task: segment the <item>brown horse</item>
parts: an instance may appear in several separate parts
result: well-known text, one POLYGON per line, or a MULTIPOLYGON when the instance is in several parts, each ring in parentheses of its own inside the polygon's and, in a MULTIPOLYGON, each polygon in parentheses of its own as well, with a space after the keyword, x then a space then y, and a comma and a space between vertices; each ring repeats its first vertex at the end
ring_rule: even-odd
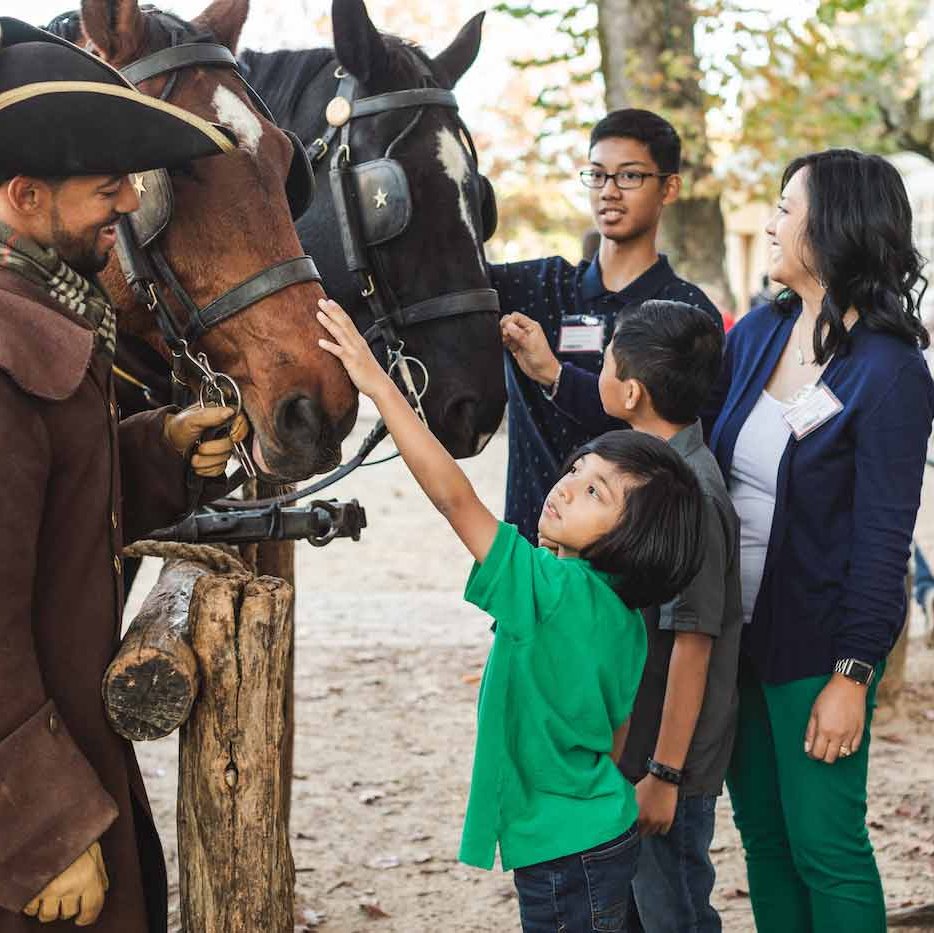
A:
MULTIPOLYGON (((230 68, 189 67, 139 83, 140 91, 161 97, 172 79, 168 101, 235 132, 240 146, 236 152, 203 161, 173 175, 174 214, 159 243, 174 274, 199 308, 261 271, 304 254, 292 223, 285 187, 294 150, 287 136, 259 113, 241 81, 230 68)), ((318 347, 317 339, 324 334, 313 315, 323 291, 318 282, 300 282, 266 297, 219 324, 199 339, 194 349, 205 352, 214 368, 231 376, 241 388, 244 406, 253 427, 252 456, 267 479, 283 481, 297 480, 333 467, 340 461, 340 445, 355 420, 358 399, 340 363, 318 347)), ((81 11, 83 39, 114 67, 122 68, 170 44, 171 38, 136 0, 83 0, 81 11)), ((167 357, 168 353, 151 311, 135 299, 115 258, 101 276, 120 311, 120 332, 139 336, 167 357)), ((234 51, 248 11, 249 0, 214 0, 191 25, 234 51)), ((185 321, 184 309, 173 308, 179 320, 185 321)))

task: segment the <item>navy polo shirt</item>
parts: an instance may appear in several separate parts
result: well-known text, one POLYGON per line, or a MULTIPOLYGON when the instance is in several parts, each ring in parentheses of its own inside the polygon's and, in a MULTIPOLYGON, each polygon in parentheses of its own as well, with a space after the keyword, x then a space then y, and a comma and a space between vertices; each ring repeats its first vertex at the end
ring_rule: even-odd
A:
POLYGON ((598 319, 604 327, 603 346, 609 341, 618 312, 652 298, 680 301, 700 307, 721 323, 720 314, 700 288, 676 276, 665 255, 622 291, 610 292, 604 287, 598 260, 584 261, 575 266, 558 256, 535 260, 490 266, 491 281, 498 292, 503 313, 520 312, 538 321, 563 367, 556 400, 547 401, 539 385, 524 374, 507 351, 506 358, 509 445, 505 521, 516 525, 522 535, 537 544, 538 520, 545 497, 555 483, 562 463, 577 447, 601 433, 628 425, 605 415, 599 398, 598 381, 603 353, 559 353, 557 349, 563 316, 587 315, 598 319))

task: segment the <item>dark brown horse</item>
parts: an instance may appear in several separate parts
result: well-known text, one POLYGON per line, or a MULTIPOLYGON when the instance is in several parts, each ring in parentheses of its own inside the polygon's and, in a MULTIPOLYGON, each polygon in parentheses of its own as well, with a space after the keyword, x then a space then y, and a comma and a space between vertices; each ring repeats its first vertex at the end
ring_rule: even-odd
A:
MULTIPOLYGON (((232 68, 195 66, 140 82, 140 91, 161 97, 172 80, 168 101, 233 131, 240 145, 236 152, 203 161, 173 175, 174 214, 160 241, 162 252, 181 285, 199 308, 261 271, 303 254, 287 204, 286 183, 294 153, 288 137, 262 115, 232 68)), ((323 332, 313 316, 317 301, 324 293, 318 282, 295 283, 243 309, 199 338, 194 349, 206 352, 213 367, 231 376, 241 387, 245 409, 253 427, 252 453, 266 478, 295 481, 338 464, 341 444, 356 418, 356 395, 340 364, 316 345, 323 332)), ((101 57, 119 69, 173 43, 162 23, 135 0, 83 0, 81 11, 82 41, 91 43, 101 57)), ((119 308, 120 333, 135 335, 167 355, 152 312, 135 298, 114 258, 103 273, 102 280, 119 308)), ((248 0, 215 0, 189 27, 234 51, 248 11, 248 0)), ((185 321, 185 309, 175 307, 176 316, 185 321)))

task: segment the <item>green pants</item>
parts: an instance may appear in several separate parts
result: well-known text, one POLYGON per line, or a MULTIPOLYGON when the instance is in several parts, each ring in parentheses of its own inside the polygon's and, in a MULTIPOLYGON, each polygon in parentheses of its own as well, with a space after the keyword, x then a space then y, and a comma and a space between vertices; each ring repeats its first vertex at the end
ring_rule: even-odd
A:
POLYGON ((875 684, 868 690, 866 726, 858 752, 831 765, 809 759, 803 749, 805 732, 813 703, 830 678, 826 675, 778 685, 763 684, 747 670, 740 677, 740 702, 737 735, 727 780, 734 810, 734 818, 745 849, 751 899, 758 933, 884 933, 886 926, 884 895, 866 825, 867 782, 870 720, 874 706, 875 684))

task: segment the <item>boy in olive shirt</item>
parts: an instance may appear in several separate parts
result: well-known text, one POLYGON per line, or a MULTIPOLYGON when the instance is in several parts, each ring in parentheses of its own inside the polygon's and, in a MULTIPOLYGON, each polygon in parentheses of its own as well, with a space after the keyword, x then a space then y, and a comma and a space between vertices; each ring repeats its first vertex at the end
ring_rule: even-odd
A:
POLYGON ((722 336, 705 312, 683 303, 655 300, 619 317, 600 378, 601 401, 609 414, 627 420, 633 428, 666 439, 696 473, 704 497, 704 543, 701 570, 675 600, 647 614, 648 655, 619 767, 636 786, 642 846, 632 892, 645 933, 711 932, 721 930, 720 918, 709 901, 715 878, 709 855, 715 813, 733 743, 738 699, 736 677, 742 620, 739 566, 739 522, 715 459, 704 443, 697 415, 720 371, 722 336))
POLYGON ((663 441, 634 431, 613 431, 578 449, 548 495, 539 522, 541 533, 555 543, 557 553, 533 546, 514 526, 497 520, 478 498, 467 477, 413 411, 344 312, 333 302, 322 302, 318 318, 332 337, 320 345, 340 358, 358 389, 372 398, 416 480, 476 560, 465 597, 495 617, 494 636, 480 691, 475 761, 460 856, 466 863, 492 869, 497 843, 504 869, 514 868, 524 933, 591 933, 594 929, 619 930, 624 920, 639 847, 634 790, 615 767, 616 733, 629 716, 645 656, 645 626, 638 608, 672 597, 692 579, 698 566, 702 516, 700 490, 689 468, 663 441))

